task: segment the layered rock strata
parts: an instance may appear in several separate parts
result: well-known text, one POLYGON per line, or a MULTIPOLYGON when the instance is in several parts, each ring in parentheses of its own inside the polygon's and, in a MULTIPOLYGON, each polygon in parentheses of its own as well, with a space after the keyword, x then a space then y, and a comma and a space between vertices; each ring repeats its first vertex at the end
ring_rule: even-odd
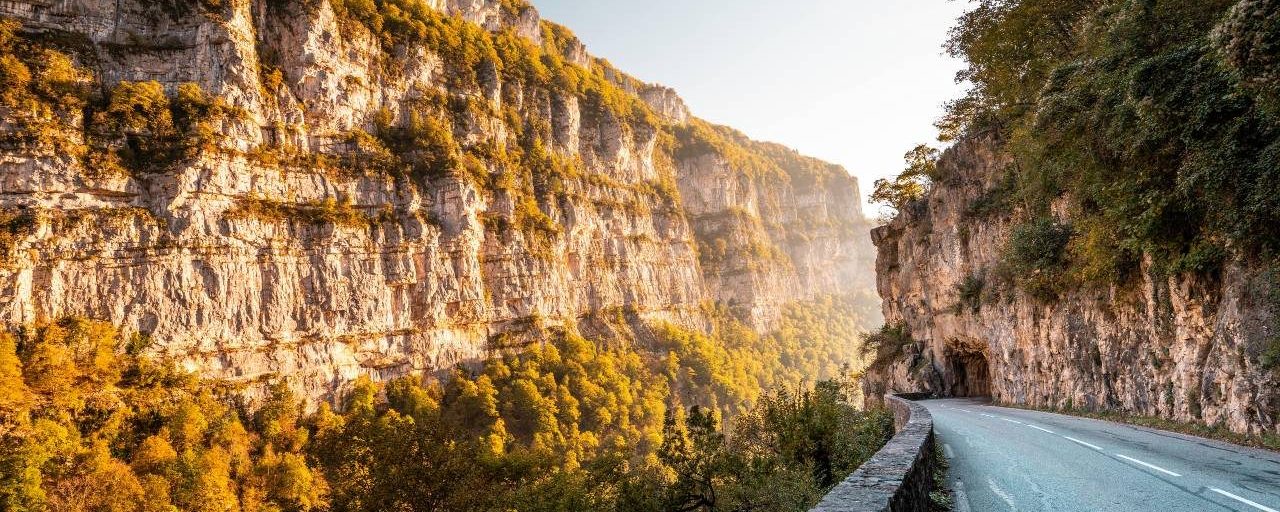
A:
MULTIPOLYGON (((91 78, 90 107, 56 116, 72 146, 92 140, 93 105, 106 105, 121 83, 158 82, 172 98, 188 83, 212 96, 225 114, 201 124, 211 141, 172 163, 115 171, 99 167, 97 160, 47 144, 6 144, 0 162, 0 207, 9 233, 0 267, 0 320, 11 326, 76 314, 108 320, 153 340, 148 350, 177 359, 207 376, 249 383, 286 378, 310 397, 328 397, 362 374, 379 380, 474 360, 549 323, 575 324, 623 308, 644 319, 706 329, 706 305, 720 300, 758 329, 769 329, 786 302, 870 288, 870 247, 854 180, 842 169, 714 127, 717 144, 698 144, 689 127, 697 121, 673 91, 628 77, 592 56, 568 30, 542 20, 531 6, 494 0, 430 0, 434 28, 489 44, 423 44, 374 27, 326 1, 214 0, 58 0, 0 2, 0 14, 18 21, 21 38, 69 55, 91 78), (516 64, 484 55, 472 62, 470 48, 494 48, 565 67, 594 88, 512 78, 516 64), (415 141, 387 152, 395 137, 448 142, 433 161, 415 141), (735 154, 746 153, 766 171, 746 168, 735 154)), ((128 132, 117 145, 127 149, 145 134, 128 132)))

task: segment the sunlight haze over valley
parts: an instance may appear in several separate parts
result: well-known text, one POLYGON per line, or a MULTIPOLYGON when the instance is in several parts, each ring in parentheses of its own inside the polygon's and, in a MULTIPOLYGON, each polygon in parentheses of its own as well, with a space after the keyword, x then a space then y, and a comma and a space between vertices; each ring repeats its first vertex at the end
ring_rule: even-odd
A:
MULTIPOLYGON (((859 179, 865 201, 875 179, 891 176, 903 170, 903 153, 920 143, 936 144, 933 122, 943 114, 942 104, 961 95, 964 88, 953 81, 964 61, 944 55, 942 45, 950 28, 969 4, 952 0, 819 0, 811 2, 752 0, 655 0, 640 2, 624 0, 545 0, 537 3, 545 17, 572 28, 593 52, 641 79, 676 88, 699 117, 738 128, 754 138, 782 143, 807 154, 842 165, 859 179)), ((867 217, 875 218, 882 208, 864 202, 867 217)))

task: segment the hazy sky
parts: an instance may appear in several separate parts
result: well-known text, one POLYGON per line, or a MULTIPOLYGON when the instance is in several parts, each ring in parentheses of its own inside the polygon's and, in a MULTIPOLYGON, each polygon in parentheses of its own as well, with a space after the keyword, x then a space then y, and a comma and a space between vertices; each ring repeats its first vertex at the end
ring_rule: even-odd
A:
MULTIPOLYGON (((590 51, 643 80, 671 86, 680 92, 696 116, 742 130, 753 138, 783 143, 807 154, 841 164, 858 177, 865 199, 875 178, 896 174, 902 167, 902 155, 917 143, 936 141, 933 125, 944 101, 959 95, 962 89, 952 81, 961 63, 943 55, 941 46, 951 25, 968 3, 962 0, 812 0, 808 1, 750 0, 532 0, 546 18, 570 27, 588 46, 590 51)), ((866 208, 869 217, 877 212, 866 208)))

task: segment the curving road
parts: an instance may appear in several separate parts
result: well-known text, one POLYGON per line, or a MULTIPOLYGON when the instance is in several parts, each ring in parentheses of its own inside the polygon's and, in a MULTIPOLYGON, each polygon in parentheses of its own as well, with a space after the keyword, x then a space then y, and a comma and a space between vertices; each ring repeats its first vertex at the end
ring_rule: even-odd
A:
POLYGON ((951 464, 950 481, 957 494, 957 512, 1036 511, 1280 512, 1280 453, 1248 448, 1179 434, 1057 414, 996 407, 971 399, 922 400, 933 416, 938 440, 951 464))

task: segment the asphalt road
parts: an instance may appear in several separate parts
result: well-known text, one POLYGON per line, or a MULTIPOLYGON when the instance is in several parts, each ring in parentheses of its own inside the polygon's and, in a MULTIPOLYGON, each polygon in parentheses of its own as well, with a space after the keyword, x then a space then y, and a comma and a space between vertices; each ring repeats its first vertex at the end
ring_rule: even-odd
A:
POLYGON ((1280 512, 1280 454, 1162 431, 1055 414, 997 407, 975 400, 953 399, 922 401, 934 417, 936 434, 951 464, 950 479, 957 496, 956 512, 1037 511, 1280 512))

